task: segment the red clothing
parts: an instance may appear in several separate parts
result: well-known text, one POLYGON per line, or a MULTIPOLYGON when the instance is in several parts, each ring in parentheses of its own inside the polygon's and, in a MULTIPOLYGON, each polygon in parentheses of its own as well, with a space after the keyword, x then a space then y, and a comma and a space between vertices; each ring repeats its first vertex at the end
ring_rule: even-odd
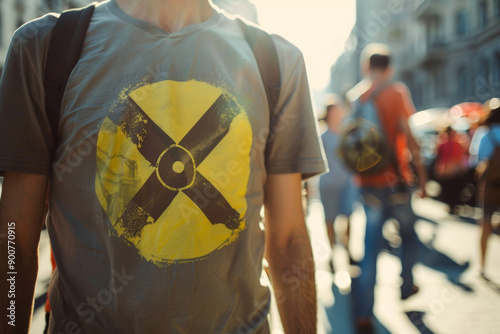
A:
MULTIPOLYGON (((45 312, 48 313, 50 312, 49 292, 48 290, 47 290, 45 305, 45 312)), ((53 254, 52 250, 51 248, 50 254, 51 256, 52 272, 55 270, 56 266, 55 260, 53 254)))
POLYGON ((435 175, 439 178, 450 178, 455 177, 466 170, 467 159, 467 155, 464 149, 458 140, 458 135, 452 135, 451 138, 445 135, 443 135, 441 140, 437 149, 437 156, 435 168, 435 175))

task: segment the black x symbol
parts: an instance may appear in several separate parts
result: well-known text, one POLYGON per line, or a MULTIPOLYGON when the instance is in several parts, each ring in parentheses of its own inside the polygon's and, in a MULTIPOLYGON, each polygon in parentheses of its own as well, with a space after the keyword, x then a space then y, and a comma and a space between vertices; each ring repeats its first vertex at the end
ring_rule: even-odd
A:
POLYGON ((230 229, 238 228, 242 220, 239 213, 231 206, 220 192, 200 173, 196 169, 225 136, 228 132, 233 119, 238 115, 239 108, 233 100, 222 94, 184 137, 179 143, 175 143, 130 97, 128 98, 129 110, 120 117, 115 114, 110 115, 111 119, 137 147, 140 152, 156 169, 141 188, 127 205, 124 212, 117 222, 125 228, 124 236, 131 238, 139 236, 145 226, 156 221, 168 207, 180 191, 189 197, 203 212, 212 224, 223 224, 230 229), (209 206, 204 203, 199 203, 199 196, 204 193, 209 195, 209 206), (175 171, 174 163, 180 164, 181 170, 175 171))

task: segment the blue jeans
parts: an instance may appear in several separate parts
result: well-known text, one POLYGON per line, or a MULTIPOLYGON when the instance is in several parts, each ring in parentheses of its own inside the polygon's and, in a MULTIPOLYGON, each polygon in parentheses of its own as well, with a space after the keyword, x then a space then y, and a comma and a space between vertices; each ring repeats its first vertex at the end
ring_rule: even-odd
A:
POLYGON ((386 188, 361 188, 361 192, 366 216, 365 254, 363 259, 360 263, 361 275, 353 280, 354 309, 356 317, 371 317, 373 313, 374 297, 374 290, 376 278, 376 265, 378 255, 383 246, 385 241, 382 234, 382 228, 385 221, 391 218, 396 219, 399 223, 402 242, 399 254, 401 258, 402 268, 401 276, 403 280, 401 288, 401 297, 409 296, 413 285, 412 268, 418 258, 418 248, 417 237, 414 228, 416 217, 411 206, 411 197, 409 192, 401 192, 396 189, 386 188))

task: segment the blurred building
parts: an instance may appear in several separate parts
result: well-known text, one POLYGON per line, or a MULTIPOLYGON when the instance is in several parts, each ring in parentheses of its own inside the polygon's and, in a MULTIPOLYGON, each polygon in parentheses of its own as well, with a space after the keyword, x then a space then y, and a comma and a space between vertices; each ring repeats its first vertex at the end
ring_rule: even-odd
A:
POLYGON ((16 29, 25 23, 49 12, 60 12, 66 9, 71 8, 81 7, 93 2, 89 0, 0 0, 0 73, 3 66, 12 35, 16 29))
POLYGON ((401 66, 401 60, 405 58, 405 54, 412 47, 411 43, 414 38, 408 38, 415 33, 418 27, 411 24, 412 18, 412 9, 410 1, 398 0, 357 0, 356 7, 356 23, 346 43, 344 52, 331 69, 332 77, 330 87, 332 91, 339 94, 343 94, 360 80, 362 76, 359 68, 361 52, 366 45, 372 42, 384 43, 390 45, 394 56, 393 64, 398 76, 401 66))
POLYGON ((482 102, 494 96, 500 96, 500 0, 357 0, 357 20, 344 54, 332 68, 331 91, 342 93, 350 86, 361 79, 359 71, 359 58, 362 47, 371 42, 380 42, 388 44, 393 49, 396 78, 403 81, 410 87, 416 107, 420 110, 432 107, 448 107, 464 101, 475 101, 482 102))

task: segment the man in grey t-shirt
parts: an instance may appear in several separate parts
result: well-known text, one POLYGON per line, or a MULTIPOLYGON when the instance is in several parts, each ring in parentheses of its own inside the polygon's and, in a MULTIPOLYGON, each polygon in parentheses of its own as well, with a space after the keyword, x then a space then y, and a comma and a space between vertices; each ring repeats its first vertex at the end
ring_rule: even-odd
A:
MULTIPOLYGON (((57 268, 50 282, 50 333, 219 333, 268 332, 269 289, 260 283, 264 254, 270 265, 270 272, 284 328, 288 332, 313 333, 316 325, 316 301, 312 255, 301 206, 301 180, 326 170, 313 114, 302 54, 292 45, 278 36, 273 36, 279 59, 282 85, 274 131, 269 135, 270 119, 264 86, 254 57, 239 24, 205 0, 178 1, 114 0, 98 4, 92 17, 79 62, 71 73, 62 103, 58 147, 51 153, 52 138, 45 110, 43 79, 48 43, 57 17, 49 14, 20 28, 15 34, 0 85, 0 171, 5 173, 0 212, 1 233, 8 233, 9 223, 15 224, 16 248, 16 330, 28 330, 37 268, 37 252, 46 188, 50 184, 48 228, 57 268), (260 206, 265 205, 265 228, 260 228, 260 206)), ((7 257, 1 257, 2 311, 7 309, 7 257)), ((1 332, 14 330, 1 316, 1 332)))

